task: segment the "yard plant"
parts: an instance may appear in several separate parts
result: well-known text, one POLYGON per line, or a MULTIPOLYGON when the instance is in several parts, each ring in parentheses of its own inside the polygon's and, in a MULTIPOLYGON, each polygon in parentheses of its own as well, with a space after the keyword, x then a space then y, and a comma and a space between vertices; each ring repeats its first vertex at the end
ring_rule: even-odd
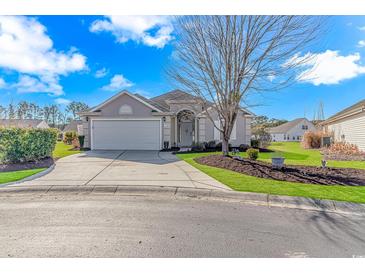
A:
POLYGON ((257 159, 259 155, 259 150, 257 149, 251 148, 246 151, 248 158, 252 160, 256 160, 257 159))
POLYGON ((0 128, 0 162, 9 163, 16 163, 32 161, 36 161, 47 157, 51 157, 56 144, 57 136, 57 130, 53 129, 35 129, 29 128, 25 129, 19 128, 0 128))

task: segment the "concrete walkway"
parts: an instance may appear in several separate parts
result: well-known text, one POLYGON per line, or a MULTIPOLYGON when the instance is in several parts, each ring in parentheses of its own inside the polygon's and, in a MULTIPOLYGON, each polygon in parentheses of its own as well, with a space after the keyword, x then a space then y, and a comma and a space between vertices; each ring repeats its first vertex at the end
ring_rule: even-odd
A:
POLYGON ((227 187, 183 161, 179 160, 176 156, 168 152, 148 151, 89 151, 84 153, 72 155, 58 160, 54 169, 49 173, 42 177, 20 184, 23 186, 44 185, 51 186, 55 185, 66 186, 96 185, 109 186, 120 186, 124 185, 143 186, 165 186, 178 187, 201 188, 221 190, 231 190, 227 187))

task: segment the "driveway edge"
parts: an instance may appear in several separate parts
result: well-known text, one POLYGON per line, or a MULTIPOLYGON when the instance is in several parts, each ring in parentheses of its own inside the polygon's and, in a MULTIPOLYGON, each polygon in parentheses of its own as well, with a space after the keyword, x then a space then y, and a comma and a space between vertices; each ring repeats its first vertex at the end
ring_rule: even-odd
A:
POLYGON ((43 171, 37 173, 27 177, 20 180, 6 183, 2 184, 0 184, 0 188, 12 185, 20 184, 21 183, 32 180, 37 179, 51 172, 54 168, 56 164, 55 163, 43 171))
MULTIPOLYGON (((92 186, 88 185, 72 186, 17 186, 16 184, 25 180, 31 180, 31 176, 20 181, 7 184, 10 187, 4 187, 0 188, 0 197, 4 195, 6 196, 14 194, 30 194, 51 195, 68 194, 81 195, 83 194, 125 196, 142 196, 155 195, 179 198, 210 200, 218 200, 230 202, 240 202, 254 205, 265 206, 269 208, 273 208, 277 207, 326 212, 349 214, 365 215, 365 204, 346 202, 317 199, 303 197, 285 196, 246 192, 227 191, 213 190, 201 188, 170 187, 166 186, 138 186, 134 185, 128 186, 106 186, 98 185, 92 186)), ((53 167, 32 176, 42 176, 51 171, 53 167)))

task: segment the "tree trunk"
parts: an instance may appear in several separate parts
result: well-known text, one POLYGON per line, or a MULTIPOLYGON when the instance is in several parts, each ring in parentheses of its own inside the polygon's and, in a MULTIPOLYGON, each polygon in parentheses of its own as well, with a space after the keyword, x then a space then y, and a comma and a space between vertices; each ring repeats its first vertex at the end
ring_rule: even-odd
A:
POLYGON ((223 138, 222 139, 222 152, 224 156, 228 156, 229 154, 229 139, 223 138))

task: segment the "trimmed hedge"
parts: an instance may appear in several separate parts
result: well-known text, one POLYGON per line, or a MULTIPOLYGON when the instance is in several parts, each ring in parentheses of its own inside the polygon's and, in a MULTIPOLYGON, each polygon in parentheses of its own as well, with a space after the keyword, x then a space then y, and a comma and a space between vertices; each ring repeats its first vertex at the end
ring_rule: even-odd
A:
POLYGON ((257 160, 257 159, 259 155, 259 151, 258 149, 250 148, 247 151, 247 155, 249 159, 253 160, 257 160))
POLYGON ((67 145, 71 145, 74 140, 77 139, 77 135, 76 131, 68 131, 64 133, 64 140, 63 138, 64 143, 69 144, 67 145))
POLYGON ((17 163, 21 162, 36 161, 48 157, 52 157, 52 153, 55 148, 57 137, 57 130, 53 129, 35 129, 27 128, 29 129, 13 128, 0 128, 0 161, 7 163, 17 163))

